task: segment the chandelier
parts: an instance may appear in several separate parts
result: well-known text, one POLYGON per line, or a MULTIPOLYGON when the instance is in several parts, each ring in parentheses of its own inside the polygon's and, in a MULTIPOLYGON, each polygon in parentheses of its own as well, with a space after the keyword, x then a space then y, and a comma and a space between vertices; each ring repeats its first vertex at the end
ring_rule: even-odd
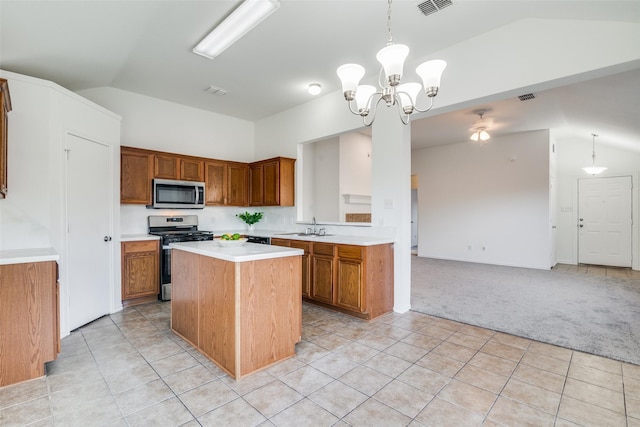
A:
POLYGON ((392 0, 388 0, 387 27, 389 38, 385 47, 378 51, 376 57, 382 66, 379 75, 379 88, 369 85, 358 85, 365 73, 365 69, 357 64, 344 64, 337 69, 338 76, 341 80, 344 97, 349 104, 350 111, 354 114, 362 116, 365 126, 371 126, 375 118, 377 107, 380 102, 384 101, 388 107, 396 104, 401 121, 405 125, 409 123, 409 117, 414 111, 421 112, 429 111, 433 105, 433 99, 438 93, 442 73, 446 66, 446 62, 442 60, 433 60, 422 63, 416 68, 416 72, 422 80, 422 84, 412 82, 400 84, 403 73, 404 62, 409 52, 407 45, 393 43, 391 28, 391 8, 392 0), (417 98, 422 89, 430 102, 426 108, 422 109, 417 106, 417 98))
POLYGON ((585 172, 591 175, 597 175, 601 173, 606 170, 607 170, 607 167, 603 167, 601 166, 599 167, 595 165, 596 154, 595 153, 595 138, 599 135, 592 133, 593 141, 592 150, 592 164, 593 165, 582 168, 585 172))

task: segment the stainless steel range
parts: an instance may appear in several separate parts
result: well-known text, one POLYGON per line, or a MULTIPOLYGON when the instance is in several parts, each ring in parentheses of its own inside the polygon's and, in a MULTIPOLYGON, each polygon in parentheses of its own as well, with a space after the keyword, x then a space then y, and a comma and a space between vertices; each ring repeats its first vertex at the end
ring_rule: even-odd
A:
POLYGON ((156 235, 161 237, 161 247, 162 247, 160 260, 161 278, 161 296, 162 300, 171 300, 171 250, 169 243, 193 241, 202 241, 213 240, 214 236, 213 231, 208 231, 198 230, 198 215, 185 215, 183 216, 148 216, 148 230, 150 235, 156 235))

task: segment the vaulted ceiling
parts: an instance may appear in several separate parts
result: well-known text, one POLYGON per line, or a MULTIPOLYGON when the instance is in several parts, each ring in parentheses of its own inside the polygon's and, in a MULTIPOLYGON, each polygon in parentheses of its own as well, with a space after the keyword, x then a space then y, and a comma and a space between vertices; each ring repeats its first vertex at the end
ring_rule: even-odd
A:
MULTIPOLYGON (((73 91, 109 86, 252 121, 260 119, 313 100, 305 89, 310 82, 322 83, 324 93, 339 92, 339 82, 334 70, 344 62, 356 62, 365 66, 371 78, 379 71, 374 55, 387 41, 387 2, 383 0, 280 0, 281 8, 217 58, 209 60, 191 52, 194 45, 237 6, 241 1, 138 0, 118 1, 0 0, 0 68, 53 81, 73 91), (211 85, 223 88, 228 94, 219 97, 205 91, 211 85)), ((413 148, 465 140, 476 117, 472 111, 482 106, 495 123, 494 133, 506 133, 554 127, 563 132, 584 131, 590 126, 601 125, 634 137, 637 144, 626 148, 640 150, 640 113, 636 97, 640 92, 640 72, 636 69, 590 81, 538 92, 534 100, 522 102, 515 98, 478 100, 478 104, 415 121, 412 126, 413 148)), ((495 29, 528 18, 607 21, 640 24, 640 1, 453 0, 450 6, 425 17, 417 7, 420 1, 396 0, 392 6, 392 25, 394 40, 408 45, 412 50, 409 57, 416 61, 440 50, 495 29)))

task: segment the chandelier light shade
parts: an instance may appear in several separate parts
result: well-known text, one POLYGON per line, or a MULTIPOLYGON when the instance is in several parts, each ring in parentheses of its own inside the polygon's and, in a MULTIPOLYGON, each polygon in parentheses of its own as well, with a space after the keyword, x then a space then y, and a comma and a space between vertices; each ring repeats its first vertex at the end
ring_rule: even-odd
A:
POLYGON ((597 175, 607 170, 607 167, 597 166, 596 165, 595 161, 596 157, 595 150, 595 138, 599 135, 592 133, 592 141, 593 139, 592 148, 592 164, 593 165, 582 168, 585 172, 593 176, 597 175))
POLYGON ((351 112, 362 117, 365 126, 371 126, 374 120, 378 104, 383 100, 389 108, 392 104, 397 106, 401 121, 405 124, 409 124, 409 116, 414 112, 427 112, 433 107, 433 99, 438 93, 442 74, 446 66, 446 62, 442 60, 434 60, 423 63, 417 67, 416 72, 422 80, 422 85, 418 83, 404 83, 400 85, 404 70, 404 63, 409 53, 409 46, 393 43, 391 28, 391 10, 392 0, 388 0, 387 25, 389 37, 387 45, 377 53, 376 58, 382 67, 379 79, 379 88, 368 85, 359 85, 360 80, 365 76, 365 69, 357 64, 344 64, 337 69, 337 74, 341 81, 343 94, 351 112), (424 92, 430 102, 425 108, 418 108, 417 103, 420 92, 424 92))
POLYGON ((246 0, 236 9, 201 41, 196 46, 193 50, 193 52, 206 58, 213 59, 246 34, 280 7, 279 0, 246 0))

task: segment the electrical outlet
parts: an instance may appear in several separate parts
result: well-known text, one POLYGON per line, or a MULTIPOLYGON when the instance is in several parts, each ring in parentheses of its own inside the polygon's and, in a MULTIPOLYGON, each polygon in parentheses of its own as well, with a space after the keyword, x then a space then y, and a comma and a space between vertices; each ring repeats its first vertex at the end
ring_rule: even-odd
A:
POLYGON ((387 209, 393 209, 394 207, 394 200, 392 199, 385 199, 384 202, 384 208, 387 209))

